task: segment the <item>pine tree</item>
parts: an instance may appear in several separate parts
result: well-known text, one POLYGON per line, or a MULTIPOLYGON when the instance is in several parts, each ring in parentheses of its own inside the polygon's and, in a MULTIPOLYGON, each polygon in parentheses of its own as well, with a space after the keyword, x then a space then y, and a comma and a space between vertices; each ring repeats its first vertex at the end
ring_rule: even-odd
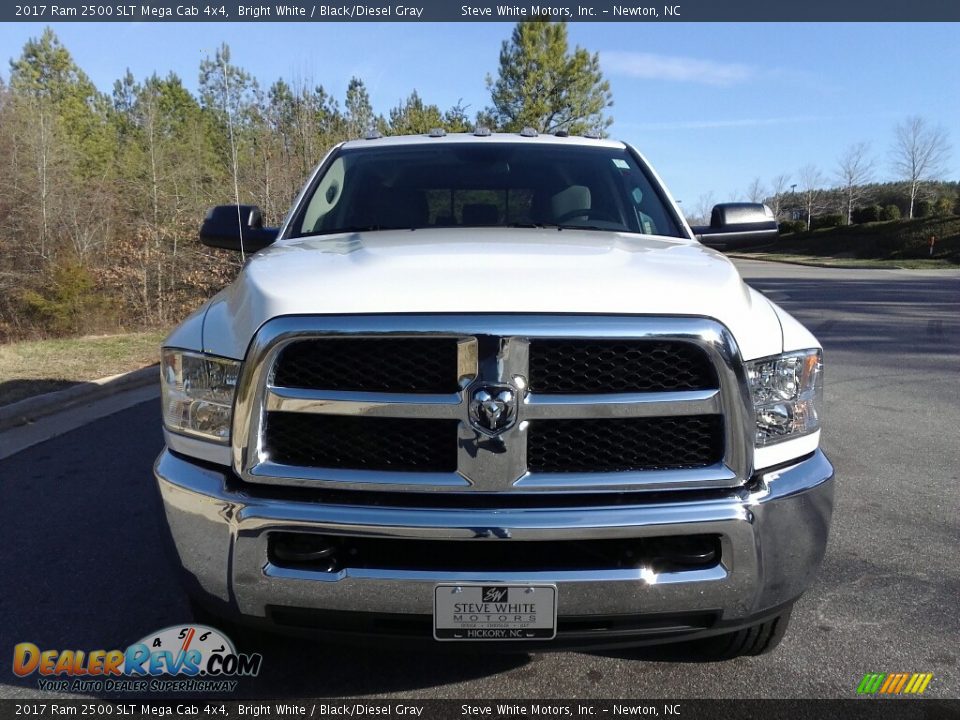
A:
POLYGON ((602 134, 613 120, 602 112, 613 104, 609 83, 603 79, 597 54, 592 55, 580 47, 569 52, 566 23, 536 20, 518 23, 509 41, 503 41, 499 59, 499 74, 496 80, 488 75, 487 82, 493 106, 480 115, 481 124, 493 124, 497 129, 515 132, 529 126, 543 133, 552 133, 562 129, 576 135, 591 132, 602 134))

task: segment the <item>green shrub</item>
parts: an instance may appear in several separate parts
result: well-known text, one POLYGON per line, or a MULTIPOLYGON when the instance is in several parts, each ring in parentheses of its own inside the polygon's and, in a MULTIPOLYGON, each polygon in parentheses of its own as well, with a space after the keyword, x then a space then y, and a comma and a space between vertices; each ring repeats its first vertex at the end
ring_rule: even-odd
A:
POLYGON ((953 213, 955 203, 955 199, 947 196, 940 196, 935 203, 935 214, 938 216, 947 216, 953 213))
POLYGON ((806 231, 806 223, 799 220, 786 220, 778 224, 780 225, 778 227, 780 235, 800 233, 806 231))
POLYGON ((838 227, 844 224, 844 219, 842 215, 838 214, 827 214, 814 217, 811 222, 811 228, 815 230, 827 228, 838 227))
POLYGON ((880 219, 884 221, 893 221, 900 220, 902 216, 899 206, 894 204, 890 204, 883 208, 880 219))
POLYGON ((852 214, 852 221, 856 224, 861 224, 871 222, 876 222, 880 220, 882 215, 883 209, 880 205, 873 205, 860 208, 856 208, 852 214))
POLYGON ((776 252, 792 254, 828 257, 840 254, 863 258, 904 259, 929 257, 929 240, 932 235, 937 237, 934 256, 960 265, 960 217, 951 216, 946 218, 932 218, 909 221, 872 223, 867 225, 826 229, 813 233, 790 234, 780 238, 774 247, 776 252))
POLYGON ((28 289, 21 292, 20 299, 25 313, 48 332, 58 335, 88 332, 101 329, 113 314, 110 301, 96 290, 93 278, 83 266, 71 261, 54 266, 49 282, 39 289, 28 289))
POLYGON ((933 212, 933 203, 929 200, 923 199, 916 202, 914 208, 914 218, 920 218, 929 217, 933 212))

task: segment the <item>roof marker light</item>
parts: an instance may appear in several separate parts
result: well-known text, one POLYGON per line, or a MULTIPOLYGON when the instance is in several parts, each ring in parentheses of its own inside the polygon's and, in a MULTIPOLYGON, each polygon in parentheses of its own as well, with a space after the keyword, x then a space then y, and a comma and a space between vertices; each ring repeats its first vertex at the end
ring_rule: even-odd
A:
POLYGON ((524 127, 519 134, 523 137, 537 137, 539 133, 537 130, 531 127, 524 127))
POLYGON ((478 126, 473 130, 473 135, 479 137, 490 137, 491 133, 490 129, 482 126, 478 126))

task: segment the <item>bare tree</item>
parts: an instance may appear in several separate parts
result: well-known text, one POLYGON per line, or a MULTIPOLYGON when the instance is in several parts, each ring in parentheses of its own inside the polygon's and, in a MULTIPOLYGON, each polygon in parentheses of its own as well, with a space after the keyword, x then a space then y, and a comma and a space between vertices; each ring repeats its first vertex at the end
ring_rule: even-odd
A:
POLYGON ((760 178, 756 176, 747 187, 746 196, 749 202, 754 203, 761 203, 765 200, 766 194, 766 190, 760 178))
POLYGON ((715 197, 713 191, 709 191, 699 196, 695 209, 695 216, 688 221, 694 225, 709 225, 713 207, 715 203, 715 197))
POLYGON ((789 186, 790 174, 779 174, 772 179, 770 189, 769 204, 774 214, 774 217, 779 221, 780 215, 782 211, 784 196, 789 186))
POLYGON ((863 186, 869 182, 873 174, 874 162, 870 155, 870 147, 868 143, 860 142, 848 147, 838 160, 836 175, 840 182, 844 200, 846 219, 847 225, 851 224, 854 206, 863 196, 864 190, 863 186))
POLYGON ((951 150, 947 130, 941 126, 932 126, 922 117, 912 115, 896 126, 894 142, 891 152, 893 168, 908 184, 910 202, 908 216, 913 219, 915 202, 923 182, 937 179, 942 175, 951 150))
POLYGON ((806 215, 806 227, 809 232, 811 228, 811 221, 813 213, 818 210, 823 191, 824 176, 816 166, 809 164, 801 168, 798 173, 799 181, 800 195, 806 215))

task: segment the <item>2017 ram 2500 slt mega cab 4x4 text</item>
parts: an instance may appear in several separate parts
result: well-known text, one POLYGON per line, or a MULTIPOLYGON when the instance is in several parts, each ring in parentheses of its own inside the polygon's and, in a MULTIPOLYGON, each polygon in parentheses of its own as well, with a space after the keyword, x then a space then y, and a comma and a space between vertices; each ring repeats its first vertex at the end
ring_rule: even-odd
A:
MULTIPOLYGON (((699 242, 654 172, 635 150, 619 142, 574 137, 436 132, 426 136, 365 139, 340 144, 322 161, 279 230, 265 229, 257 208, 233 205, 211 211, 200 233, 208 245, 256 250, 236 281, 170 333, 162 352, 162 400, 166 446, 154 467, 172 539, 192 598, 209 611, 248 623, 351 635, 448 640, 531 641, 531 647, 648 643, 698 638, 720 655, 763 652, 780 641, 793 603, 810 583, 824 552, 832 508, 833 469, 819 448, 822 364, 819 342, 791 316, 744 284, 731 262, 699 242)), ((722 206, 702 235, 761 236, 776 226, 763 206, 722 206)))

